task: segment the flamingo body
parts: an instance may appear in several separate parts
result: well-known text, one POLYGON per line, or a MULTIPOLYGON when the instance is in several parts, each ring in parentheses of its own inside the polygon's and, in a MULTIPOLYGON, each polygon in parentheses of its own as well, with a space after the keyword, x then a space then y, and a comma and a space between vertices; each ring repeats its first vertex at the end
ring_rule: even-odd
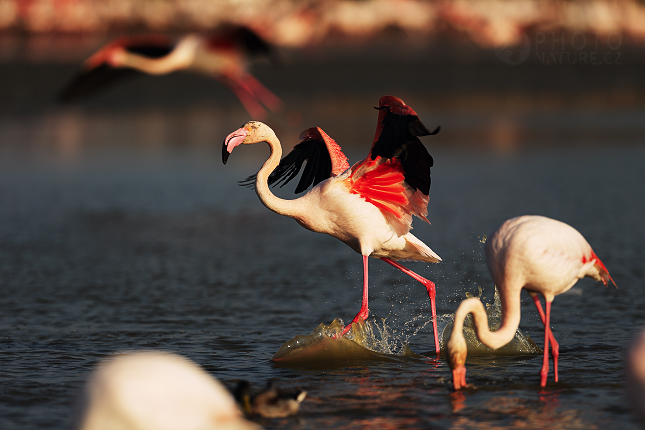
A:
POLYGON ((604 265, 597 257, 588 243, 580 233, 572 227, 562 222, 539 216, 527 216, 512 219, 504 223, 486 242, 485 247, 489 271, 496 285, 507 284, 522 285, 527 291, 542 294, 547 301, 553 301, 554 297, 567 291, 580 279, 589 277, 607 284, 607 280, 611 279, 604 265))
POLYGON ((350 192, 350 187, 352 171, 348 171, 343 174, 325 180, 299 199, 310 211, 302 216, 294 217, 298 223, 311 231, 328 234, 342 241, 359 254, 379 258, 406 259, 429 262, 441 261, 440 257, 427 246, 408 231, 400 235, 401 227, 390 222, 390 218, 381 209, 359 193, 350 192))
POLYGON ((492 333, 489 329, 485 310, 479 299, 471 298, 463 301, 457 310, 452 333, 447 345, 448 361, 453 373, 453 383, 456 390, 466 385, 465 374, 466 344, 463 334, 463 321, 469 313, 473 314, 476 333, 481 342, 493 349, 503 346, 512 340, 520 321, 520 292, 525 288, 533 298, 545 327, 545 340, 543 366, 541 370, 541 386, 545 386, 549 368, 549 343, 551 343, 554 362, 555 381, 558 381, 557 362, 559 347, 550 329, 550 315, 551 303, 556 295, 566 292, 581 278, 588 277, 607 284, 609 280, 613 281, 606 268, 580 233, 572 227, 559 221, 540 216, 523 216, 508 220, 488 237, 485 248, 489 272, 499 291, 502 304, 502 322, 498 330, 492 333), (546 313, 542 309, 537 294, 544 295, 546 304, 546 313))
POLYGON ((176 42, 164 35, 145 35, 121 37, 107 44, 84 62, 82 70, 76 78, 70 82, 61 95, 61 101, 68 102, 86 97, 112 84, 140 73, 152 75, 162 75, 178 71, 186 71, 208 75, 221 81, 233 91, 251 115, 255 117, 262 117, 266 114, 262 104, 273 110, 280 109, 282 101, 248 73, 248 64, 251 56, 270 54, 270 47, 252 31, 243 27, 230 27, 212 35, 189 34, 181 38, 176 42))
MULTIPOLYGON (((361 309, 352 322, 365 320, 369 314, 367 302, 368 281, 367 260, 369 256, 381 259, 398 268, 426 286, 432 305, 436 352, 439 348, 437 336, 433 283, 393 261, 403 259, 429 262, 441 261, 440 257, 426 245, 410 233, 413 215, 426 220, 432 158, 417 136, 435 134, 428 131, 419 120, 415 112, 400 99, 392 96, 383 96, 379 102, 379 120, 373 146, 367 158, 350 167, 339 145, 319 128, 311 128, 301 134, 302 141, 281 161, 282 150, 279 141, 272 130, 263 123, 252 121, 227 136, 221 152, 225 163, 233 149, 240 144, 252 144, 264 141, 271 147, 271 156, 256 175, 248 178, 245 183, 254 184, 261 201, 271 210, 293 218, 301 225, 311 231, 328 234, 338 239, 363 256, 364 274, 363 297, 361 309), (301 197, 294 200, 279 199, 271 193, 269 185, 286 184, 297 175, 306 160, 307 162, 295 192, 302 192, 312 185, 312 189, 301 197)), ((344 329, 343 335, 351 329, 351 324, 344 329)))

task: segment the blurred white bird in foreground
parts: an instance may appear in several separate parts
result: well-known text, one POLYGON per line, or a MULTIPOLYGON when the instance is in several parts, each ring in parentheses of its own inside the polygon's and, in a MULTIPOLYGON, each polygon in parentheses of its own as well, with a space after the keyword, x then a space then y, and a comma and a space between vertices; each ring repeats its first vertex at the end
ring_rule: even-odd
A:
POLYGON ((233 397, 225 387, 196 364, 178 355, 163 352, 143 351, 120 354, 109 358, 100 364, 88 379, 82 399, 82 409, 77 426, 78 430, 225 430, 260 430, 259 426, 244 419, 233 397))
POLYGON ((627 373, 626 382, 628 394, 635 411, 641 419, 641 423, 645 426, 645 329, 636 336, 629 349, 627 356, 627 373))

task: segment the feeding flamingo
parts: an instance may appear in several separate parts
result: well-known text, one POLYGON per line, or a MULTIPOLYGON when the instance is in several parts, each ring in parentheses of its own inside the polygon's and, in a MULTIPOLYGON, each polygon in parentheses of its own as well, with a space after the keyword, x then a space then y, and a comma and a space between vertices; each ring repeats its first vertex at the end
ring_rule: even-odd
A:
POLYGON ((541 386, 545 386, 549 368, 549 341, 553 344, 555 382, 557 382, 557 346, 550 327, 550 317, 551 303, 556 295, 566 292, 581 278, 590 277, 607 285, 609 279, 616 285, 605 266, 582 235, 572 227, 562 222, 541 216, 522 216, 508 220, 489 236, 485 246, 488 268, 501 296, 502 308, 502 322, 498 330, 491 333, 484 307, 479 299, 471 298, 462 301, 455 314, 453 330, 447 345, 448 362, 452 370, 454 388, 459 389, 466 386, 466 370, 464 365, 467 354, 467 348, 463 333, 463 321, 469 313, 473 314, 476 333, 480 341, 487 346, 494 349, 504 346, 513 339, 520 322, 520 291, 525 288, 533 298, 545 328, 544 357, 541 372, 541 386), (546 312, 542 310, 537 293, 545 296, 546 312))
POLYGON ((175 43, 171 38, 163 35, 142 35, 121 37, 107 44, 85 61, 81 72, 64 90, 60 98, 66 102, 73 101, 89 95, 115 82, 136 75, 141 72, 152 75, 161 75, 183 70, 206 74, 222 82, 232 90, 253 118, 262 118, 266 113, 261 103, 273 111, 278 110, 282 104, 281 100, 265 87, 247 71, 249 58, 255 55, 266 55, 270 53, 270 46, 252 31, 244 27, 225 27, 219 32, 209 36, 194 34, 185 35, 175 43))
MULTIPOLYGON (((325 233, 337 238, 363 256, 363 295, 361 309, 352 321, 366 320, 368 316, 368 256, 380 258, 417 280, 426 287, 431 303, 436 352, 440 353, 436 325, 435 284, 406 268, 393 260, 406 259, 427 262, 441 262, 440 257, 426 245, 410 233, 413 215, 426 220, 432 158, 418 137, 436 134, 440 128, 431 133, 421 122, 415 111, 397 97, 385 96, 380 99, 377 129, 372 147, 367 157, 350 168, 348 162, 339 145, 320 128, 310 128, 301 134, 302 141, 281 161, 281 145, 273 130, 261 122, 252 121, 227 136, 224 142, 222 154, 225 164, 232 150, 240 144, 268 143, 272 153, 255 177, 256 192, 264 205, 276 213, 292 217, 302 226, 315 232, 325 233), (288 182, 297 175, 306 159, 307 163, 295 192, 299 193, 314 185, 308 193, 294 200, 279 199, 270 190, 270 185, 288 182)), ((344 328, 341 337, 351 329, 351 323, 344 328)))

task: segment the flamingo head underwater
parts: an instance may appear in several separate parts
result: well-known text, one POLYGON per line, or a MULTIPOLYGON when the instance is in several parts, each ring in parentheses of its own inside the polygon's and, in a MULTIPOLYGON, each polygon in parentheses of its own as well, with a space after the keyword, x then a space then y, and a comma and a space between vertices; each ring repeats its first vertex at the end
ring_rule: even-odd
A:
POLYGON ((463 336, 451 336, 447 344, 447 352, 446 352, 448 364, 452 371, 454 389, 458 390, 466 386, 466 370, 465 363, 467 356, 467 345, 463 336))

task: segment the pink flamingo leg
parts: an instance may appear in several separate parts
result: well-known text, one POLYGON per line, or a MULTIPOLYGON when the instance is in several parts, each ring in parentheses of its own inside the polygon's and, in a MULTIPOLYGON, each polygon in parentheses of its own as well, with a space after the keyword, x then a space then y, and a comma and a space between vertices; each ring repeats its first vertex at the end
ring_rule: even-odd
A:
POLYGON ((230 88, 240 101, 252 118, 257 119, 262 119, 266 117, 266 112, 262 105, 257 101, 256 97, 251 89, 247 84, 240 80, 229 76, 223 76, 219 78, 230 88))
POLYGON ((363 269, 364 275, 363 290, 363 294, 361 308, 357 315, 354 318, 351 323, 346 326, 342 332, 339 337, 344 336, 351 328, 352 323, 357 322, 361 319, 364 321, 367 320, 369 314, 368 303, 368 258, 370 257, 363 255, 363 269))
POLYGON ((251 75, 246 75, 241 79, 245 84, 251 91, 261 103, 268 107, 271 111, 275 112, 280 110, 283 105, 282 100, 274 94, 267 88, 255 78, 251 75))
MULTIPOLYGON (((552 333, 550 329, 549 331, 551 346, 551 350, 553 358, 554 366, 554 376, 555 382, 558 382, 558 364, 559 350, 559 346, 552 333)), ((534 294, 533 299, 536 307, 540 315, 543 324, 546 324, 546 317, 538 297, 538 296, 534 294)))
POLYGON ((403 266, 395 261, 383 256, 381 259, 415 279, 426 287, 431 302, 432 320, 436 355, 440 355, 440 348, 438 338, 436 311, 435 301, 436 293, 435 284, 403 266))
POLYGON ((550 335, 550 318, 551 302, 546 301, 545 324, 545 330, 544 353, 543 366, 540 373, 541 377, 541 385, 542 387, 546 386, 547 379, 549 367, 549 356, 548 352, 549 346, 549 340, 552 335, 550 335))

